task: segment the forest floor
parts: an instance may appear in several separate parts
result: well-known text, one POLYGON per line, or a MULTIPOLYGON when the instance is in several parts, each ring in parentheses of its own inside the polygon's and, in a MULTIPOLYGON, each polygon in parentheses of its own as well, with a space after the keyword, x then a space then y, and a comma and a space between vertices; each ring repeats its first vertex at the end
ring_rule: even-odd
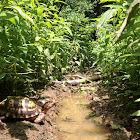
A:
MULTIPOLYGON (((76 84, 72 85, 66 84, 55 84, 50 87, 42 92, 40 93, 42 98, 43 97, 47 97, 55 99, 56 102, 54 106, 47 112, 46 116, 46 120, 43 125, 36 124, 25 120, 24 121, 20 121, 6 122, 0 121, 0 140, 58 140, 62 139, 58 137, 58 128, 56 123, 56 119, 59 115, 59 111, 61 106, 63 106, 62 101, 65 98, 69 98, 70 95, 76 92, 84 92, 86 96, 86 97, 90 102, 89 106, 96 118, 96 122, 101 124, 102 125, 106 125, 109 129, 110 127, 110 135, 108 136, 108 140, 140 140, 140 123, 139 118, 135 117, 130 117, 130 116, 134 111, 134 109, 129 106, 129 102, 130 102, 134 101, 133 96, 125 96, 121 93, 120 96, 115 96, 117 95, 112 93, 119 89, 119 86, 114 86, 110 88, 103 88, 100 82, 101 81, 93 81, 95 82, 91 82, 84 84, 76 84), (50 123, 46 122, 50 120, 50 123)), ((80 76, 88 78, 86 77, 88 76, 79 74, 80 76)), ((137 106, 137 104, 134 105, 137 106)))

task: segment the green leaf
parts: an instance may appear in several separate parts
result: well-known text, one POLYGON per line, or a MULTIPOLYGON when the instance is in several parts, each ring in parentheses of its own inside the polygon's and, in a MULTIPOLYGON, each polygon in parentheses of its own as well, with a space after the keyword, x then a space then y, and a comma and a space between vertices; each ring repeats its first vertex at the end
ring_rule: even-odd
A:
POLYGON ((31 7, 32 5, 34 9, 36 6, 34 0, 31 0, 31 7))
POLYGON ((57 2, 67 4, 66 2, 58 0, 55 0, 55 2, 57 2))
POLYGON ((39 41, 41 38, 42 37, 36 36, 35 39, 35 41, 39 41))
POLYGON ((44 8, 40 7, 38 7, 37 10, 37 14, 40 16, 44 15, 43 14, 44 8))
POLYGON ((122 5, 118 5, 108 4, 110 5, 106 5, 102 7, 108 7, 112 9, 118 9, 122 8, 122 5))
POLYGON ((27 54, 28 50, 28 48, 26 47, 22 47, 18 46, 19 49, 25 54, 27 54))
POLYGON ((121 126, 113 124, 111 124, 111 128, 114 129, 118 129, 123 130, 123 128, 121 128, 121 126))
POLYGON ((10 7, 16 10, 17 12, 18 10, 18 12, 23 18, 29 20, 32 24, 36 25, 35 24, 32 18, 31 18, 26 14, 24 13, 20 7, 16 6, 10 5, 10 7))
POLYGON ((130 77, 130 75, 124 75, 124 78, 121 80, 129 79, 130 77))
POLYGON ((17 16, 15 16, 15 20, 16 20, 18 24, 19 22, 19 17, 17 16))
POLYGON ((126 16, 124 21, 120 28, 120 29, 115 39, 115 41, 118 37, 119 39, 123 31, 129 22, 127 21, 131 21, 130 20, 137 11, 138 8, 140 3, 140 0, 134 0, 131 4, 127 12, 128 13, 127 16, 126 16))
POLYGON ((140 116, 140 110, 139 110, 135 112, 130 116, 140 116))
POLYGON ((57 41, 55 42, 61 42, 63 40, 61 38, 55 37, 57 38, 49 39, 49 41, 55 41, 53 42, 57 41))
POLYGON ((78 61, 75 61, 75 63, 79 66, 82 64, 78 61))
POLYGON ((112 9, 108 10, 103 14, 101 16, 99 22, 97 26, 97 29, 101 28, 109 19, 113 17, 116 12, 117 12, 119 8, 115 9, 112 9))
POLYGON ((38 49, 41 53, 43 50, 42 46, 37 46, 38 49))
POLYGON ((140 53, 136 53, 134 54, 126 54, 119 57, 119 58, 131 56, 140 56, 140 53))
POLYGON ((71 36, 73 35, 71 29, 69 27, 65 26, 64 28, 68 31, 71 36))
POLYGON ((46 56, 50 55, 49 49, 47 49, 49 48, 45 49, 44 53, 46 56))
POLYGON ((90 19, 93 20, 94 22, 94 20, 99 22, 100 18, 94 18, 90 19))
POLYGON ((55 35, 53 31, 52 33, 51 31, 50 38, 53 38, 55 35))
POLYGON ((35 0, 36 3, 39 7, 39 3, 38 0, 35 0))
POLYGON ((6 74, 7 73, 4 73, 0 74, 0 80, 4 78, 6 74))
POLYGON ((16 22, 15 17, 11 17, 13 18, 9 18, 9 22, 10 20, 15 26, 16 24, 16 22))
POLYGON ((0 14, 0 20, 9 20, 7 19, 12 18, 16 16, 17 15, 13 12, 6 11, 2 11, 0 14))
POLYGON ((49 22, 45 22, 46 25, 50 28, 52 28, 53 27, 51 23, 49 22))
POLYGON ((61 17, 58 18, 63 22, 65 22, 65 19, 61 17))
POLYGON ((136 102, 140 102, 140 98, 136 100, 134 101, 136 102))
POLYGON ((100 3, 111 2, 120 2, 120 0, 100 0, 100 3))

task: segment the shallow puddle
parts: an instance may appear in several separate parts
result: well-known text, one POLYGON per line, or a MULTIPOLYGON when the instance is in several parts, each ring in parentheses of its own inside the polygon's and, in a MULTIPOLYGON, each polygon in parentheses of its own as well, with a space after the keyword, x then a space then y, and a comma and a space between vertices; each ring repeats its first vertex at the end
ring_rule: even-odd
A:
POLYGON ((89 103, 88 102, 82 94, 77 94, 79 95, 74 95, 69 98, 63 100, 63 105, 61 109, 60 108, 60 113, 59 117, 56 122, 58 126, 59 132, 59 134, 58 134, 61 140, 106 140, 109 133, 109 131, 106 127, 100 126, 95 124, 92 118, 90 119, 86 119, 86 118, 91 111, 92 110, 86 109, 88 108, 84 105, 89 103))

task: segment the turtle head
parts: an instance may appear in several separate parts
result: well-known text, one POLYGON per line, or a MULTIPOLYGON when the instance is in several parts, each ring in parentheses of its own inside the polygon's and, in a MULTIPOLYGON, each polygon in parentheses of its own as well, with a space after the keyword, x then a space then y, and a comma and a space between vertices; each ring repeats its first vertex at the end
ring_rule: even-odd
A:
POLYGON ((46 111, 52 107, 55 103, 55 100, 51 100, 49 101, 48 101, 43 105, 42 110, 46 112, 46 111))

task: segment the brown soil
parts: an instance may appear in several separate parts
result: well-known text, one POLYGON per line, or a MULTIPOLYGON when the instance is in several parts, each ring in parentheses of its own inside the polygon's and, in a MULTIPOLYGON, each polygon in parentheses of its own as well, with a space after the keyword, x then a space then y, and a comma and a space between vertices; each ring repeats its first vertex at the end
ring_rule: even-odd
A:
POLYGON ((126 107, 127 104, 128 106, 130 101, 134 100, 133 97, 128 97, 120 96, 116 98, 116 94, 112 94, 116 89, 117 88, 107 89, 101 89, 98 82, 92 82, 94 83, 84 84, 80 85, 68 86, 64 86, 60 85, 51 87, 41 93, 41 97, 49 97, 55 99, 56 103, 47 113, 46 116, 46 120, 43 125, 36 124, 25 120, 23 121, 16 121, 10 122, 12 121, 6 122, 0 121, 0 140, 57 140, 61 139, 58 136, 57 131, 58 133, 57 125, 55 121, 59 114, 59 108, 62 104, 61 103, 62 99, 67 97, 74 92, 83 92, 87 95, 87 99, 89 99, 91 103, 89 105, 95 115, 95 122, 98 123, 103 124, 109 127, 111 131, 111 135, 108 138, 108 140, 140 140, 139 136, 140 136, 139 132, 140 128, 139 118, 134 117, 129 117, 130 114, 134 112, 134 110, 130 108, 130 109, 126 107), (118 100, 122 101, 118 104, 117 102, 118 100), (89 88, 84 88, 84 87, 88 87, 89 88), (80 88, 81 90, 78 89, 80 88), (47 122, 49 121, 50 123, 47 122))
POLYGON ((139 93, 137 92, 139 88, 139 87, 132 88, 132 86, 124 85, 119 83, 117 86, 117 84, 113 86, 108 88, 106 86, 106 88, 101 84, 100 86, 94 95, 92 94, 90 106, 95 114, 96 114, 97 120, 98 121, 106 125, 111 128, 113 128, 111 130, 112 134, 110 135, 108 139, 111 140, 140 140, 140 118, 135 116, 131 116, 135 111, 139 110, 139 103, 134 102, 135 100, 139 98, 139 96, 134 96, 133 97, 134 93, 139 93))
POLYGON ((43 125, 36 124, 25 120, 24 121, 20 121, 12 120, 12 123, 10 120, 7 122, 0 121, 0 140, 58 140, 57 133, 57 127, 55 123, 55 120, 58 115, 59 111, 59 107, 61 104, 61 102, 62 98, 63 98, 70 93, 70 89, 68 88, 50 87, 52 88, 50 88, 46 90, 41 93, 41 97, 49 97, 55 99, 56 102, 54 106, 47 112, 46 116, 46 120, 43 125), (48 123, 49 122, 51 123, 48 123))

